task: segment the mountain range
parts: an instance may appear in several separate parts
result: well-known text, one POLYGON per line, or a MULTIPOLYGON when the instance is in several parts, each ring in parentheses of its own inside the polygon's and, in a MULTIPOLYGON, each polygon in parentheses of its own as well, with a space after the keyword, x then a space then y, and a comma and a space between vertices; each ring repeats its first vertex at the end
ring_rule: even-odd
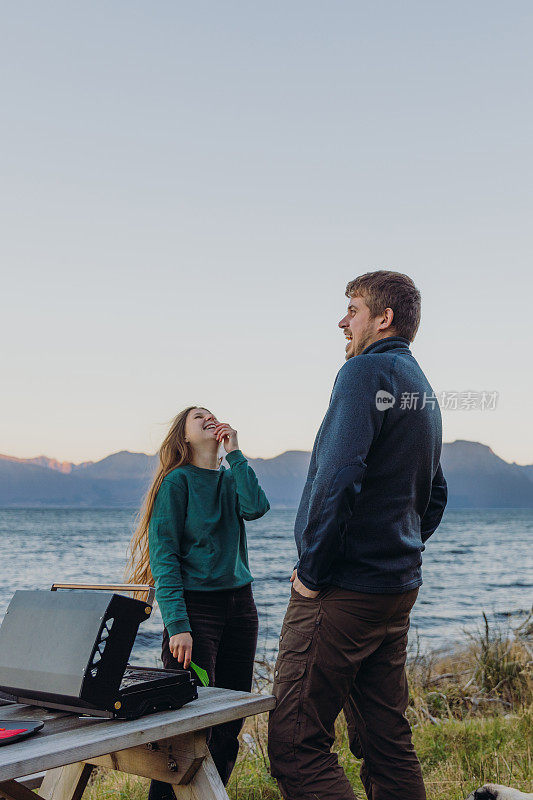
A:
MULTIPOLYGON (((138 507, 156 469, 159 456, 123 451, 113 454, 99 461, 77 464, 62 462, 43 456, 27 459, 0 455, 0 508, 34 507, 85 507, 94 508, 117 507, 138 507)), ((522 466, 504 461, 484 444, 462 440, 443 444, 442 464, 449 488, 449 508, 533 508, 533 465, 522 466)), ((273 507, 292 508, 297 506, 304 483, 311 453, 304 451, 287 451, 273 458, 249 460, 273 507)))

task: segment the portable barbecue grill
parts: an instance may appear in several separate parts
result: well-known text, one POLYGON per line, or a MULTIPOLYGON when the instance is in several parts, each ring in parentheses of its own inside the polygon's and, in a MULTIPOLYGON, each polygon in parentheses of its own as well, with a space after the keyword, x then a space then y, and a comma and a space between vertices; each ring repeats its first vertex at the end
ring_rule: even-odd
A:
POLYGON ((150 617, 154 596, 154 587, 139 585, 52 584, 52 591, 34 590, 16 591, 10 603, 0 629, 0 691, 13 695, 18 702, 102 717, 131 719, 160 710, 178 708, 197 697, 196 683, 189 670, 168 670, 129 665, 128 661, 140 623, 150 617), (118 594, 114 591, 146 592, 146 602, 118 594))

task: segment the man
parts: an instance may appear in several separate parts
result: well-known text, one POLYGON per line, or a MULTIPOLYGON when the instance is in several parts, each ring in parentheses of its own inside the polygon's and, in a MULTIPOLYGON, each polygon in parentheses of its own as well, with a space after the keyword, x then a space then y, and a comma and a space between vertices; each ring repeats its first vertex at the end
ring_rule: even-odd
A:
POLYGON ((437 528, 446 505, 447 488, 440 464, 442 429, 440 411, 432 389, 409 348, 420 323, 420 294, 410 277, 386 270, 360 276, 347 285, 348 313, 338 324, 347 337, 346 361, 337 375, 327 412, 316 436, 307 479, 294 527, 299 559, 292 577, 291 597, 282 629, 273 690, 278 702, 269 720, 269 752, 272 771, 286 800, 354 800, 354 793, 332 749, 335 719, 344 708, 352 753, 363 760, 361 774, 367 797, 372 800, 425 800, 426 794, 405 711, 409 700, 405 668, 409 615, 421 584, 421 555, 426 540, 437 528))

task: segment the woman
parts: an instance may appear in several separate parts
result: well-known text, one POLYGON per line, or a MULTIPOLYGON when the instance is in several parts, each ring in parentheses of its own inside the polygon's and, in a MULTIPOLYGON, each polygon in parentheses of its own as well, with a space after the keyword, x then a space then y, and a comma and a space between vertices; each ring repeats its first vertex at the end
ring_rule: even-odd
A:
MULTIPOLYGON (((130 582, 155 584, 156 596, 165 626, 162 647, 162 659, 165 669, 188 668, 191 660, 208 672, 210 685, 250 692, 257 639, 258 619, 251 588, 252 576, 249 570, 244 520, 260 519, 269 509, 269 504, 254 472, 239 448, 236 431, 202 407, 189 407, 177 415, 159 451, 159 468, 146 498, 140 522, 131 544, 130 582), (221 467, 218 453, 220 442, 224 445, 230 470, 221 467)), ((209 733, 209 748, 222 781, 226 784, 233 768, 239 747, 238 737, 243 720, 218 725, 209 733)), ((150 800, 174 796, 170 786, 153 780, 150 789, 150 800)))

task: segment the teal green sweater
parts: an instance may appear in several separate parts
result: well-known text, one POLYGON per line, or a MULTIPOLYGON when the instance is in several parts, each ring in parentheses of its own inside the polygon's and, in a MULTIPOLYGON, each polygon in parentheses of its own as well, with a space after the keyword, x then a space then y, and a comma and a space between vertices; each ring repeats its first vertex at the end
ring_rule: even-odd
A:
POLYGON ((155 583, 156 597, 169 636, 191 630, 184 600, 183 590, 212 591, 239 588, 253 581, 249 568, 244 521, 260 518, 269 510, 270 506, 253 470, 240 450, 226 454, 230 469, 209 470, 190 464, 175 468, 165 477, 157 494, 149 526, 149 546, 150 566, 155 583))

